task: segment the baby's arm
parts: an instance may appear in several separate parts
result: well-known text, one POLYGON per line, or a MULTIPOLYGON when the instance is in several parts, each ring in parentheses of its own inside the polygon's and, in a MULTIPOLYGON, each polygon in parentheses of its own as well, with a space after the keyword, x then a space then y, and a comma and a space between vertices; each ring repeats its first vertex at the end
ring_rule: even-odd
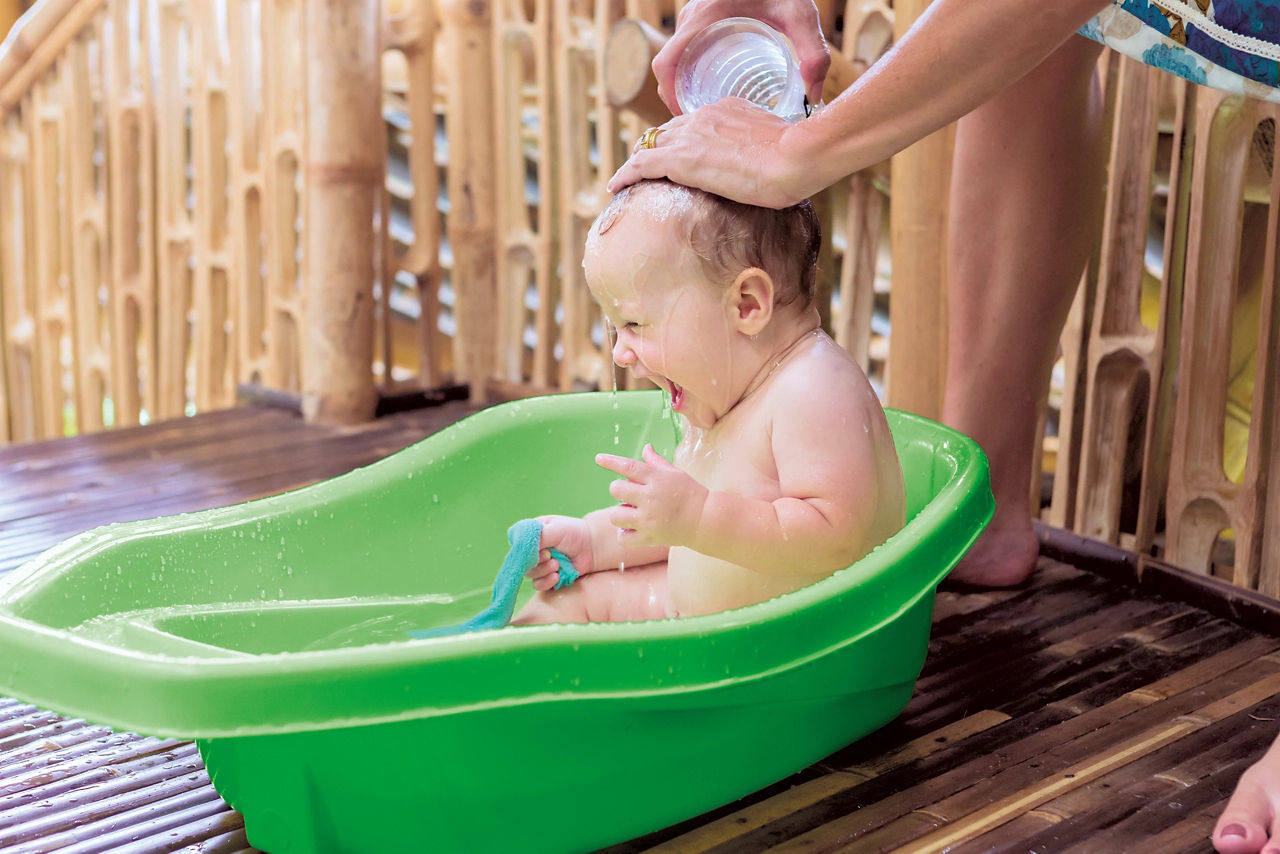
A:
POLYGON ((608 520, 608 508, 590 512, 585 517, 549 516, 538 517, 544 526, 541 537, 539 563, 528 573, 536 590, 550 590, 558 580, 559 563, 548 551, 554 548, 568 557, 579 575, 631 565, 635 567, 666 560, 669 549, 665 546, 643 545, 625 545, 619 542, 618 531, 608 520))
POLYGON ((710 491, 647 447, 640 461, 600 454, 596 461, 628 479, 614 483, 610 490, 624 505, 608 510, 610 523, 624 530, 620 538, 623 543, 660 543, 686 546, 698 552, 762 572, 792 575, 835 570, 846 566, 867 550, 866 539, 875 519, 879 482, 868 400, 857 394, 814 395, 806 388, 784 393, 775 410, 771 443, 783 496, 770 502, 723 491, 710 491))

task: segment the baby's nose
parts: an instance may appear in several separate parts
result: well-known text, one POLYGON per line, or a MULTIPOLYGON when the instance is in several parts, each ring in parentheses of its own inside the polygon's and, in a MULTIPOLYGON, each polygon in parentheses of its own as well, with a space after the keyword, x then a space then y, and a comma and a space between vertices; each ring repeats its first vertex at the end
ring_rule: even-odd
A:
POLYGON ((615 343, 612 350, 612 356, 614 363, 621 367, 628 367, 636 361, 636 357, 634 351, 622 341, 621 336, 615 343))

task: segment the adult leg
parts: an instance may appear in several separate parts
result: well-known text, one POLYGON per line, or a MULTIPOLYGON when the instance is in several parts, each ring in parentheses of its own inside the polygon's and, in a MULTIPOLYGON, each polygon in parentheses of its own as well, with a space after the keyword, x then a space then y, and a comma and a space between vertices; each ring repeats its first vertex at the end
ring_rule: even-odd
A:
POLYGON ((1103 197, 1102 94, 1094 71, 1101 46, 1075 35, 1039 67, 958 122, 949 213, 948 326, 947 371, 942 420, 975 438, 989 456, 996 511, 990 527, 950 578, 983 587, 1020 584, 1033 571, 1037 550, 1028 500, 1038 407, 1045 395, 1062 328, 1077 285, 1099 231, 1103 197))

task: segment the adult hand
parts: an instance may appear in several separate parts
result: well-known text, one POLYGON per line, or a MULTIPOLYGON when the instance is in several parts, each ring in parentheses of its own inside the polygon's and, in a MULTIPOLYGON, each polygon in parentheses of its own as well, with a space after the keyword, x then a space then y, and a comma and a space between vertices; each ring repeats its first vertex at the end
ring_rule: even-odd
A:
POLYGON ((785 34, 793 42, 800 65, 801 76, 810 102, 816 104, 821 100, 822 87, 830 62, 830 54, 822 34, 818 11, 812 0, 694 0, 684 6, 679 14, 675 33, 653 60, 653 69, 657 78, 660 96, 674 116, 680 114, 674 87, 675 70, 680 56, 691 39, 710 24, 727 17, 752 17, 769 24, 785 34))
POLYGON ((543 516, 537 518, 543 524, 538 562, 528 573, 534 588, 539 591, 551 590, 559 580, 559 561, 551 556, 549 550, 553 548, 564 554, 571 562, 575 571, 583 575, 594 571, 594 549, 589 526, 584 519, 565 516, 543 516))
POLYGON ((798 127, 742 99, 726 98, 685 115, 678 116, 663 125, 653 148, 636 147, 628 160, 608 182, 608 191, 615 192, 642 179, 664 177, 683 185, 696 187, 743 203, 776 208, 793 205, 826 186, 814 177, 816 172, 788 149, 789 136, 798 127))
POLYGON ((619 529, 618 540, 622 545, 681 545, 691 542, 696 531, 709 493, 705 487, 657 453, 650 445, 645 445, 641 460, 606 454, 596 455, 597 464, 624 477, 610 485, 610 493, 622 503, 609 512, 609 522, 619 529))

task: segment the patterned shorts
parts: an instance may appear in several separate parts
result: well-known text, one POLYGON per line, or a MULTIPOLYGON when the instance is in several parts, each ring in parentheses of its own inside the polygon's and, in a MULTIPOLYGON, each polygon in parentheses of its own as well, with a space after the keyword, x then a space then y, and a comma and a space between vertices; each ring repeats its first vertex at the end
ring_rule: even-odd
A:
POLYGON ((1146 64, 1166 70, 1198 84, 1280 103, 1280 0, 1115 0, 1081 30, 1082 34, 1146 64))

